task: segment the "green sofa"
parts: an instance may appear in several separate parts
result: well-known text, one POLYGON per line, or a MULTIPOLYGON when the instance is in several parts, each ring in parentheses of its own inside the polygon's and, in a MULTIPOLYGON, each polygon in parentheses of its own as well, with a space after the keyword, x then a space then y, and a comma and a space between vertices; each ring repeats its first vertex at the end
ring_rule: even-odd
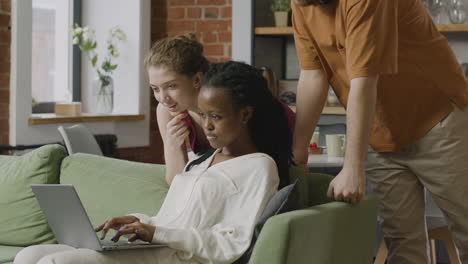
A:
MULTIPOLYGON (((73 184, 79 194, 92 222, 96 226, 112 216, 124 215, 137 212, 153 215, 158 211, 167 192, 168 186, 164 179, 164 166, 132 162, 85 154, 66 155, 65 149, 59 145, 48 145, 21 156, 0 156, 0 224, 0 263, 11 263, 18 252, 27 245, 57 243, 30 189, 30 184, 35 183, 50 184, 54 183, 73 184)), ((377 212, 377 200, 373 197, 367 197, 361 204, 354 206, 337 202, 329 202, 326 197, 326 190, 331 177, 327 175, 302 173, 299 169, 292 169, 292 175, 302 181, 299 186, 301 201, 308 204, 309 208, 274 216, 267 221, 256 243, 250 262, 251 264, 310 263, 346 263, 359 264, 372 262, 375 239, 377 212)))

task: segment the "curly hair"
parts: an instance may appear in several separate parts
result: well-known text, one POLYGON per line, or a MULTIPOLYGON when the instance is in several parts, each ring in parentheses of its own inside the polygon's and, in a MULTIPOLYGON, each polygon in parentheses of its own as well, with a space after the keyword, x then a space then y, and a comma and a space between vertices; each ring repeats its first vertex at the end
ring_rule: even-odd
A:
POLYGON ((172 38, 168 38, 157 41, 152 47, 145 59, 144 62, 146 68, 154 66, 163 66, 171 71, 188 76, 192 76, 198 72, 206 72, 208 68, 209 62, 203 55, 203 45, 198 41, 193 33, 181 35, 172 38))

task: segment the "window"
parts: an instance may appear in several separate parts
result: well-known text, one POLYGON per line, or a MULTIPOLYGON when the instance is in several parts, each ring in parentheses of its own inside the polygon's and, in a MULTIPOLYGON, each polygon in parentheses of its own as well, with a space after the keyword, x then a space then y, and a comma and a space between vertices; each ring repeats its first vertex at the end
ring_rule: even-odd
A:
POLYGON ((74 72, 80 73, 73 68, 79 67, 80 59, 73 60, 74 54, 71 42, 70 29, 72 24, 79 21, 80 2, 76 0, 32 0, 32 25, 31 82, 33 106, 33 112, 53 112, 53 102, 70 102, 74 100, 79 100, 79 85, 73 86, 73 79, 79 79, 79 75, 74 77, 74 72), (78 93, 74 90, 78 89, 78 93))
MULTIPOLYGON (((100 42, 105 41, 105 33, 109 28, 119 24, 128 36, 119 58, 119 66, 114 75, 114 113, 128 115, 145 115, 145 120, 120 122, 108 121, 91 122, 86 124, 94 133, 107 134, 115 134, 118 138, 118 148, 148 146, 150 137, 150 94, 148 90, 147 75, 142 62, 150 47, 151 0, 130 1, 126 0, 56 0, 56 4, 65 2, 69 5, 77 5, 77 1, 82 2, 78 17, 82 17, 82 22, 76 22, 85 25, 104 33, 96 35, 103 38, 100 42)), ((10 96, 10 145, 28 145, 41 144, 60 141, 61 137, 57 130, 58 124, 51 124, 29 125, 29 120, 33 117, 40 118, 54 115, 36 115, 32 113, 32 60, 33 0, 12 1, 12 28, 10 96)), ((81 80, 81 100, 73 97, 73 101, 81 101, 83 112, 88 113, 89 100, 91 91, 91 82, 94 76, 94 71, 88 61, 80 55, 76 57, 71 40, 70 27, 68 25, 62 32, 70 38, 68 52, 66 57, 73 66, 67 69, 68 76, 79 76, 68 79, 67 83, 73 83, 74 88, 81 80), (76 63, 83 60, 80 70, 75 67, 76 63)), ((60 75, 55 71, 54 85, 60 75)), ((55 19, 59 20, 61 13, 55 12, 55 19)), ((63 70, 55 64, 55 70, 63 70)), ((77 8, 73 7, 75 17, 77 8)))

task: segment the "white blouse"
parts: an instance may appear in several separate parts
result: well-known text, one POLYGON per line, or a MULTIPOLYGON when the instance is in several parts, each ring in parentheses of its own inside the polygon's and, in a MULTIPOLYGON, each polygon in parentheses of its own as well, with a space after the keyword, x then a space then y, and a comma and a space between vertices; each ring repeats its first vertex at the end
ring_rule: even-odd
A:
POLYGON ((209 167, 215 155, 221 149, 217 149, 212 156, 189 171, 176 175, 170 187, 164 202, 158 214, 152 217, 141 214, 133 214, 143 223, 150 224, 156 226, 153 242, 166 244, 175 251, 167 256, 168 263, 232 263, 246 251, 250 244, 255 224, 263 211, 267 203, 276 192, 279 182, 279 178, 275 161, 265 153, 254 153, 238 157, 221 162, 209 167))

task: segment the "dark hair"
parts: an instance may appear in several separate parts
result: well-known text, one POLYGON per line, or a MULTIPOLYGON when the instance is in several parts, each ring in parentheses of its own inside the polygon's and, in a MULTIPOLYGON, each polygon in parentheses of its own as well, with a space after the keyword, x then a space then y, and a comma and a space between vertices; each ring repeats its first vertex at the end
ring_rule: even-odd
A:
POLYGON ((180 35, 172 38, 168 38, 157 41, 152 47, 150 51, 147 55, 144 61, 145 67, 148 68, 152 66, 165 66, 169 70, 188 76, 192 76, 198 72, 207 72, 209 62, 203 55, 203 48, 202 43, 198 42, 194 34, 188 33, 189 34, 180 35))
POLYGON ((280 178, 280 183, 279 188, 286 186, 289 182, 288 168, 292 163, 292 137, 284 107, 278 100, 276 100, 268 88, 265 78, 262 76, 261 71, 249 65, 238 62, 230 61, 228 62, 211 64, 203 79, 203 86, 213 88, 227 89, 229 94, 231 103, 236 107, 252 106, 254 110, 248 125, 252 139, 258 150, 271 156, 275 161, 277 165, 280 178))

